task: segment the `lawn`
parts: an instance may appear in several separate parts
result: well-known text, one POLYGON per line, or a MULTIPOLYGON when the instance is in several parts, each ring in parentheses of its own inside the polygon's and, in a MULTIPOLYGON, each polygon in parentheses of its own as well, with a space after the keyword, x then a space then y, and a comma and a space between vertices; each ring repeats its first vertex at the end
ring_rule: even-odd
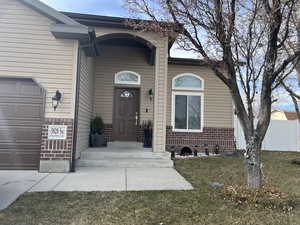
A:
MULTIPOLYGON (((260 225, 264 224, 271 225, 300 224, 300 204, 295 204, 295 208, 289 212, 277 209, 266 209, 258 208, 253 205, 237 204, 224 198, 220 188, 214 188, 209 185, 209 181, 223 182, 227 185, 244 184, 245 176, 242 158, 232 158, 213 157, 200 159, 176 160, 176 169, 195 187, 194 191, 127 192, 93 193, 36 193, 23 195, 12 206, 0 213, 0 225, 7 225, 133 225, 157 225, 161 223, 168 225, 234 225, 260 225)), ((296 203, 300 201, 300 166, 289 163, 293 159, 300 158, 300 153, 263 152, 264 166, 263 170, 268 184, 273 186, 288 194, 296 203)))

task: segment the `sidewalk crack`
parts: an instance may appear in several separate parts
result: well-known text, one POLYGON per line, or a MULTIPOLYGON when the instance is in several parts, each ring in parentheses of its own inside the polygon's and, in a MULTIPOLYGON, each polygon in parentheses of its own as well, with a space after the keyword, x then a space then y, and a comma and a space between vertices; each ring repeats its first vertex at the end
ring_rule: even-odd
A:
POLYGON ((26 192, 28 192, 32 190, 32 189, 38 185, 50 175, 50 173, 47 174, 43 177, 37 182, 32 185, 26 192))
POLYGON ((125 168, 125 191, 128 191, 127 182, 127 168, 125 168))
POLYGON ((51 191, 55 191, 55 190, 65 179, 68 175, 69 174, 64 174, 64 175, 58 183, 53 187, 51 191))

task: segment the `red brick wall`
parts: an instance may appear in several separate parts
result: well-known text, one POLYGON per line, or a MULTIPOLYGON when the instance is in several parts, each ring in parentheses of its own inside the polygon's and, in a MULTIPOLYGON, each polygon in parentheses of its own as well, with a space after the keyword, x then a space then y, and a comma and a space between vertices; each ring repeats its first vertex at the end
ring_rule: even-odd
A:
MULTIPOLYGON (((170 151, 173 146, 175 147, 176 151, 180 151, 184 147, 193 147, 197 144, 199 152, 204 152, 204 144, 208 144, 210 152, 212 153, 217 143, 220 147, 220 152, 227 153, 231 153, 235 150, 234 139, 234 128, 204 128, 203 132, 201 133, 176 132, 173 132, 171 126, 168 126, 166 136, 166 150, 170 151)), ((105 137, 108 142, 113 140, 112 137, 112 125, 108 123, 105 127, 104 133, 105 137)), ((137 142, 143 142, 144 136, 142 129, 137 129, 137 142)))
POLYGON ((73 119, 51 118, 46 118, 43 125, 42 130, 41 152, 40 157, 41 160, 71 160, 72 156, 73 136, 73 119), (48 137, 48 125, 67 125, 67 136, 66 140, 49 140, 48 137))
POLYGON ((107 142, 111 142, 112 140, 112 124, 105 124, 104 127, 104 136, 107 142))
POLYGON ((194 148, 195 144, 199 147, 196 149, 200 152, 204 152, 204 144, 208 144, 210 153, 211 151, 212 153, 217 143, 220 147, 220 152, 227 153, 231 153, 235 150, 234 139, 234 128, 204 128, 203 132, 199 133, 177 132, 173 132, 171 126, 168 126, 166 136, 166 151, 170 151, 174 146, 176 151, 180 151, 184 147, 194 148))

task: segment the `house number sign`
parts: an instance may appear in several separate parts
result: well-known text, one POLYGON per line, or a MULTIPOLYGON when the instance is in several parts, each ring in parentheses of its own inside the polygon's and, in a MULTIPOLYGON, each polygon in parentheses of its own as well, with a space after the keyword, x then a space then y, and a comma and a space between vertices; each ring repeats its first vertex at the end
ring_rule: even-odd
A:
POLYGON ((48 139, 51 140, 65 140, 67 137, 67 126, 65 125, 49 125, 48 128, 48 139))

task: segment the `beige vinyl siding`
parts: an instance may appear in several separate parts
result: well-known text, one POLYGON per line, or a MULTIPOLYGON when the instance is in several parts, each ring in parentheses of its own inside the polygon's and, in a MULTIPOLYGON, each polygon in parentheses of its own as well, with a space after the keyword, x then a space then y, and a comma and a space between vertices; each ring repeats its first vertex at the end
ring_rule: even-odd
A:
POLYGON ((167 124, 171 126, 172 100, 172 79, 177 75, 184 73, 192 73, 199 76, 204 79, 204 117, 204 127, 233 128, 233 107, 230 93, 227 87, 215 76, 211 70, 206 67, 179 65, 169 65, 168 74, 168 91, 167 124))
POLYGON ((78 121, 77 140, 76 153, 76 157, 79 157, 81 152, 85 150, 89 147, 89 141, 90 123, 93 113, 93 107, 94 85, 94 59, 86 56, 82 50, 81 55, 80 78, 80 89, 78 115, 78 121))
POLYGON ((95 93, 94 114, 102 117, 105 124, 112 124, 113 120, 113 105, 114 87, 116 86, 135 87, 140 88, 140 121, 149 120, 153 120, 153 101, 150 101, 148 93, 149 89, 155 89, 155 67, 148 64, 144 49, 131 47, 119 46, 101 46, 101 56, 96 58, 95 75, 95 93), (141 77, 141 85, 115 85, 114 82, 115 74, 121 71, 132 71, 138 73, 141 77), (148 114, 146 111, 148 108, 148 114))
POLYGON ((33 79, 46 90, 46 117, 74 118, 74 109, 73 105, 74 97, 74 90, 76 70, 76 59, 77 41, 56 39, 49 31, 49 25, 55 22, 46 17, 16 0, 0 0, 0 77, 28 77, 33 79), (53 110, 51 99, 54 95, 57 89, 63 93, 63 101, 56 111, 53 110))

